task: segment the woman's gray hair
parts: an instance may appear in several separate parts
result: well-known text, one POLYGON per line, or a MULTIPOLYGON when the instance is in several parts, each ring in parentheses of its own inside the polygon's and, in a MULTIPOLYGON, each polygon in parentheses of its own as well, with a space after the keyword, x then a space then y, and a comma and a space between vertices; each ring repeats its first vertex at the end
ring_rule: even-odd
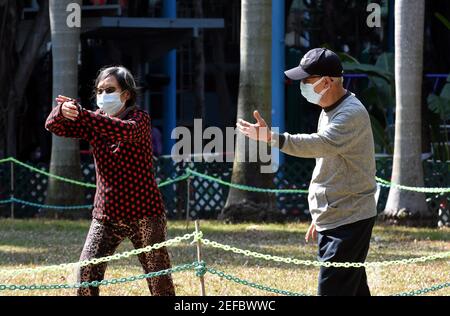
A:
POLYGON ((127 91, 130 93, 130 97, 126 103, 126 107, 135 106, 138 92, 138 88, 134 78, 130 71, 126 68, 120 65, 118 66, 108 66, 103 68, 99 70, 98 75, 95 81, 94 93, 100 82, 107 78, 107 77, 114 76, 122 90, 123 91, 127 91))

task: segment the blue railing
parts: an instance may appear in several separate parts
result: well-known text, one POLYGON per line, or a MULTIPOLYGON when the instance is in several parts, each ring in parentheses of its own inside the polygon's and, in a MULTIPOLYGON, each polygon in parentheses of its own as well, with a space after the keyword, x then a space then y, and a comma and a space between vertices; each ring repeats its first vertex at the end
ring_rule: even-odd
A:
MULTIPOLYGON (((433 85, 433 93, 436 93, 440 82, 442 79, 445 80, 449 77, 449 74, 425 74, 424 77, 428 79, 434 79, 435 81, 433 85)), ((366 74, 357 73, 351 74, 344 74, 345 85, 346 89, 348 89, 353 79, 366 78, 369 76, 366 74)))

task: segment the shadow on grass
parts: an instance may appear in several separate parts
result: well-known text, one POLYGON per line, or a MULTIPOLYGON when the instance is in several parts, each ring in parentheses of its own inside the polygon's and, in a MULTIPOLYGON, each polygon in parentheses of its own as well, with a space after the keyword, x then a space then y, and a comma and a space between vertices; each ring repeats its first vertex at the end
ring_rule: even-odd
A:
POLYGON ((442 241, 450 241, 450 228, 437 229, 439 228, 419 228, 387 225, 383 223, 376 225, 374 229, 373 235, 378 235, 386 237, 388 241, 396 242, 400 239, 411 240, 419 240, 442 241))
POLYGON ((87 232, 90 225, 90 221, 86 220, 76 220, 72 221, 64 220, 38 219, 0 219, 0 232, 4 232, 9 230, 16 231, 38 232, 51 230, 62 231, 70 231, 87 232))

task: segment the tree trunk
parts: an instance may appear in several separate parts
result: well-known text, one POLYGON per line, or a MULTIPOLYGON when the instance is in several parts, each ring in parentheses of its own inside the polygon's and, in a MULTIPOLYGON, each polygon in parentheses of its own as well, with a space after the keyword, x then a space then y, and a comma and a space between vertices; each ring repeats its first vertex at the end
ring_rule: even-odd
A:
MULTIPOLYGON (((423 176, 423 167, 421 157, 421 106, 423 54, 424 14, 424 0, 396 0, 395 5, 395 48, 396 106, 395 139, 392 178, 392 182, 403 185, 417 187, 423 187, 424 183, 423 176)), ((391 187, 388 199, 384 213, 387 218, 406 225, 419 225, 430 224, 433 215, 428 209, 424 194, 410 191, 401 190, 391 187)))
POLYGON ((2 127, 7 136, 4 145, 6 156, 17 157, 17 137, 19 129, 26 128, 19 123, 18 115, 26 110, 23 101, 29 80, 37 60, 38 53, 48 35, 49 27, 48 1, 39 1, 40 8, 33 25, 32 29, 29 33, 24 43, 23 47, 17 47, 17 37, 19 29, 20 15, 22 11, 23 5, 22 1, 5 1, 0 3, 0 12, 2 18, 0 32, 0 41, 2 44, 0 50, 0 77, 3 87, 3 91, 9 91, 0 97, 0 108, 3 114, 2 117, 3 122, 2 127))
POLYGON ((2 84, 2 90, 9 93, 0 93, 0 106, 2 123, 1 126, 1 134, 5 136, 1 138, 2 144, 2 151, 5 156, 15 155, 15 150, 11 150, 11 143, 15 138, 15 131, 10 125, 15 122, 16 112, 13 106, 10 102, 11 96, 15 94, 13 85, 14 79, 14 74, 18 61, 18 57, 16 42, 23 3, 22 1, 1 1, 0 6, 0 81, 2 84), (14 131, 14 135, 11 135, 11 131, 14 131))
MULTIPOLYGON (((238 117, 250 121, 254 121, 253 111, 257 109, 266 120, 269 126, 271 125, 271 31, 272 24, 271 17, 272 0, 241 0, 241 64, 238 104, 238 117)), ((282 219, 281 213, 277 212, 275 194, 258 193, 230 188, 226 204, 219 218, 234 222, 241 221, 272 221, 282 219)), ((248 145, 243 152, 239 150, 246 140, 242 134, 238 132, 237 139, 235 161, 233 167, 232 182, 235 183, 267 188, 273 188, 273 173, 261 173, 261 162, 242 162, 249 152, 248 145)))
MULTIPOLYGON (((53 71, 53 99, 59 94, 71 97, 76 98, 78 94, 78 56, 80 29, 76 27, 71 28, 67 25, 66 20, 69 13, 65 11, 69 3, 77 3, 81 6, 81 0, 50 0, 50 16, 52 43, 53 71)), ((68 178, 80 180, 81 178, 79 140, 64 138, 53 135, 50 168, 50 173, 68 178)), ((60 205, 64 206, 85 204, 84 197, 84 188, 58 180, 50 178, 48 187, 46 203, 49 205, 60 205)), ((61 218, 77 218, 89 216, 89 210, 58 210, 47 210, 43 212, 43 216, 61 218)))

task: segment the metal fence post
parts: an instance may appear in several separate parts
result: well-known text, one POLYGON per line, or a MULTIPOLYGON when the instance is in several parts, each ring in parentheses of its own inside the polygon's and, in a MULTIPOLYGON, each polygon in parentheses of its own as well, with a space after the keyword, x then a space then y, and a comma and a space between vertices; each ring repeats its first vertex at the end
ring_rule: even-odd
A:
MULTIPOLYGON (((202 274, 200 277, 199 275, 200 281, 200 286, 201 296, 206 296, 205 291, 204 277, 202 274)), ((197 258, 199 264, 201 261, 201 241, 199 240, 197 240, 197 258)), ((200 232, 200 227, 199 222, 197 219, 195 222, 195 230, 197 234, 200 232)))
POLYGON ((190 175, 186 180, 187 186, 186 193, 187 191, 186 204, 186 230, 188 229, 190 217, 190 212, 189 208, 190 202, 190 175))

